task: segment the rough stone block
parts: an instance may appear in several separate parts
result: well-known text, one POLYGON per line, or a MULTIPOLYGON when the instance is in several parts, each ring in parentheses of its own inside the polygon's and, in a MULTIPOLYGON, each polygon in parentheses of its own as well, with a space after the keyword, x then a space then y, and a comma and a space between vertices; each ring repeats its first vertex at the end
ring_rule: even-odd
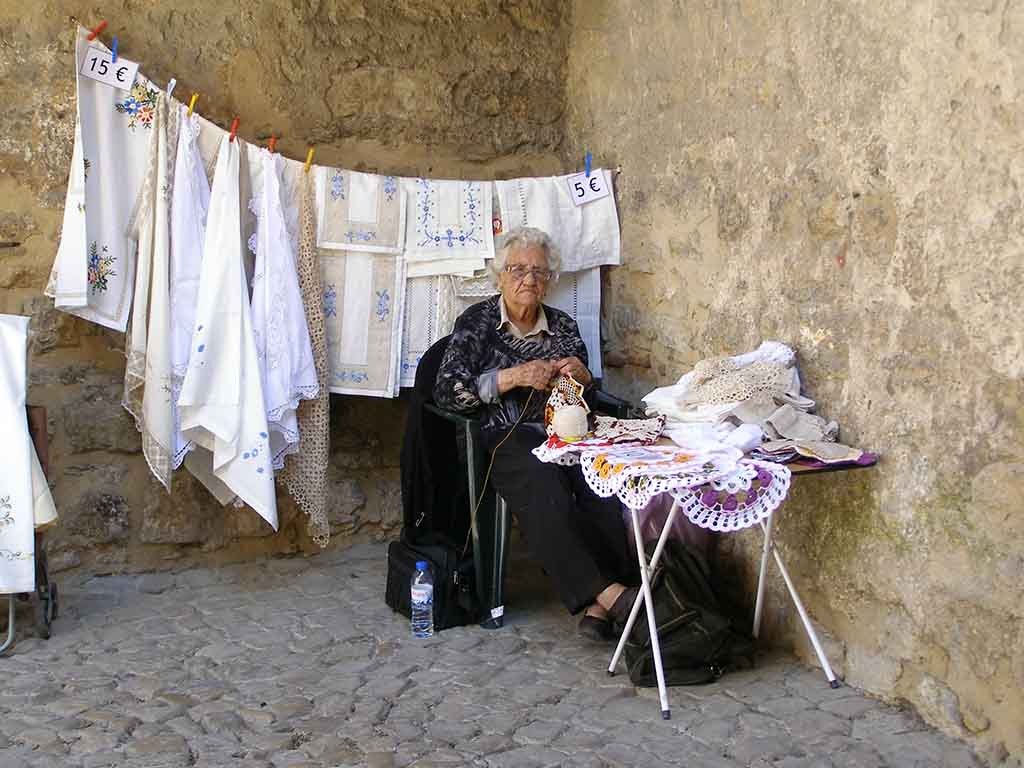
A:
POLYGON ((63 405, 63 421, 65 437, 69 453, 86 453, 96 451, 105 451, 123 453, 137 453, 141 451, 141 439, 132 418, 120 404, 120 394, 123 389, 123 382, 115 378, 110 378, 103 384, 92 383, 83 386, 63 405))

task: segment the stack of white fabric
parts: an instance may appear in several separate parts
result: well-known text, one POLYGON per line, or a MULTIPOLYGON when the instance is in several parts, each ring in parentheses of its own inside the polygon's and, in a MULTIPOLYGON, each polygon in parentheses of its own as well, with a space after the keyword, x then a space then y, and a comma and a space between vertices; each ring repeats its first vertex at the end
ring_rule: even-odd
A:
POLYGON ((795 353, 791 348, 777 341, 765 341, 753 352, 731 357, 713 358, 700 362, 673 385, 656 389, 643 398, 648 413, 663 415, 667 420, 665 434, 681 446, 699 448, 723 444, 734 446, 746 452, 760 445, 765 436, 774 439, 780 434, 775 424, 784 425, 783 429, 800 429, 819 433, 819 440, 831 433, 833 441, 838 428, 809 413, 816 403, 802 394, 795 353))

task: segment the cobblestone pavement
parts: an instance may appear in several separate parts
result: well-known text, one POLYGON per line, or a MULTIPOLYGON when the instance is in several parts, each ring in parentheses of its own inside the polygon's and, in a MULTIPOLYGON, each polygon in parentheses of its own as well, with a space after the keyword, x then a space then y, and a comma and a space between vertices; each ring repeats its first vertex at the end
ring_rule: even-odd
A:
POLYGON ((287 559, 176 574, 97 578, 66 589, 50 641, 26 637, 0 663, 6 674, 0 688, 0 766, 148 766, 275 766, 602 766, 664 765, 768 768, 978 765, 967 748, 931 730, 912 714, 893 709, 847 688, 830 690, 819 673, 783 656, 770 656, 709 686, 671 689, 672 720, 661 721, 656 691, 635 691, 623 674, 610 679, 603 670, 611 649, 576 640, 573 620, 555 603, 547 586, 532 575, 511 585, 515 608, 504 630, 452 629, 425 641, 411 638, 407 621, 391 613, 383 604, 385 548, 377 543, 308 559, 287 559))

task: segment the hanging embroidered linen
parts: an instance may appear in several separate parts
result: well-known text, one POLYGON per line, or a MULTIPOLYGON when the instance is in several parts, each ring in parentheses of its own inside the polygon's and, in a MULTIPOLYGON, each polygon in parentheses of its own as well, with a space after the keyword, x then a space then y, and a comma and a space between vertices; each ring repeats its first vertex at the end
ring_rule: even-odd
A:
POLYGON ((400 253, 403 249, 406 232, 406 198, 398 178, 318 166, 316 171, 319 208, 317 245, 321 248, 384 253, 400 253))
POLYGON ((243 261, 240 224, 239 173, 240 142, 223 135, 212 191, 204 244, 193 347, 179 402, 182 431, 196 446, 186 459, 186 466, 224 504, 236 497, 254 509, 276 530, 278 525, 267 421, 243 261))
POLYGON ((294 244, 285 221, 282 177, 285 160, 279 155, 260 148, 255 159, 262 167, 262 191, 249 203, 258 220, 256 233, 250 238, 249 246, 255 257, 252 298, 253 326, 269 429, 272 466, 276 469, 283 469, 285 455, 297 452, 300 435, 296 412, 299 401, 317 397, 319 387, 296 268, 294 244))
MULTIPOLYGON (((578 207, 573 203, 566 180, 567 176, 542 178, 526 178, 495 182, 501 207, 501 227, 507 232, 522 226, 535 227, 547 233, 559 248, 562 258, 562 269, 567 272, 575 272, 605 265, 617 265, 621 263, 621 248, 618 218, 613 194, 578 207)), ((607 170, 599 169, 592 172, 602 174, 608 189, 612 191, 612 176, 607 170)))
POLYGON ((323 300, 324 294, 316 249, 315 203, 312 186, 304 172, 299 178, 300 211, 299 222, 298 272, 307 325, 310 333, 319 391, 316 398, 301 402, 297 408, 300 435, 299 452, 287 457, 281 479, 298 506, 309 516, 308 528, 315 542, 326 548, 330 538, 330 525, 326 514, 327 476, 329 457, 329 403, 328 376, 329 372, 323 300))
MULTIPOLYGON (((545 304, 560 309, 570 315, 576 322, 588 353, 590 371, 595 378, 602 378, 603 372, 600 339, 601 280, 600 268, 595 268, 573 273, 561 273, 557 281, 550 284, 544 300, 545 304)), ((456 277, 452 279, 455 298, 454 305, 456 317, 473 304, 494 295, 497 291, 489 274, 470 278, 456 277)))
POLYGON ((331 392, 386 397, 397 397, 399 382, 398 373, 406 279, 404 272, 404 259, 400 256, 352 252, 320 251, 323 286, 323 305, 327 334, 331 392))
POLYGON ((447 276, 411 278, 407 279, 401 353, 400 387, 414 387, 417 367, 422 356, 434 343, 451 332, 454 324, 454 317, 451 311, 454 300, 454 292, 451 279, 447 276))
POLYGON ((150 130, 150 159, 137 210, 130 228, 138 243, 137 263, 131 325, 127 340, 127 359, 123 405, 133 417, 142 437, 143 453, 154 476, 166 489, 170 488, 176 428, 172 393, 169 300, 169 228, 170 190, 168 176, 168 112, 165 95, 161 92, 156 95, 156 106, 150 130))
POLYGON ((35 588, 34 543, 34 515, 35 501, 32 478, 32 450, 25 409, 28 317, 0 315, 0 433, 5 436, 4 469, 0 476, 0 594, 33 592, 35 588))
POLYGON ((495 256, 491 221, 492 205, 492 182, 418 179, 402 179, 409 198, 410 210, 408 214, 405 248, 408 277, 454 274, 469 276, 486 265, 484 260, 495 256))
POLYGON ((145 174, 149 140, 155 115, 158 90, 139 74, 129 92, 120 90, 77 75, 78 70, 90 47, 86 37, 89 31, 79 28, 76 43, 77 114, 76 143, 70 175, 61 242, 46 294, 53 297, 58 308, 109 328, 123 332, 128 320, 135 269, 134 244, 128 234, 130 220, 145 174))
POLYGON ((175 157, 171 212, 170 292, 172 399, 174 403, 175 433, 171 468, 178 469, 192 445, 181 433, 180 418, 177 405, 183 380, 187 371, 192 345, 207 215, 209 207, 210 187, 199 146, 201 123, 198 115, 188 116, 185 105, 175 104, 179 117, 179 136, 175 157))

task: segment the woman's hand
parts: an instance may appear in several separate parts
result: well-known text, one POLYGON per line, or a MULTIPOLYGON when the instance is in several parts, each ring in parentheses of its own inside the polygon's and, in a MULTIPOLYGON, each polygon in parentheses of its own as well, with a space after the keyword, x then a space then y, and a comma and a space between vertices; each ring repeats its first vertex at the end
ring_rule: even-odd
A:
POLYGON ((556 361, 544 360, 535 360, 510 368, 499 371, 498 382, 499 393, 503 394, 514 388, 523 387, 544 391, 550 388, 550 383, 559 370, 556 361))
POLYGON ((556 368, 556 374, 571 376, 577 381, 586 386, 590 384, 592 380, 592 376, 586 366, 576 357, 568 357, 553 361, 556 368))

